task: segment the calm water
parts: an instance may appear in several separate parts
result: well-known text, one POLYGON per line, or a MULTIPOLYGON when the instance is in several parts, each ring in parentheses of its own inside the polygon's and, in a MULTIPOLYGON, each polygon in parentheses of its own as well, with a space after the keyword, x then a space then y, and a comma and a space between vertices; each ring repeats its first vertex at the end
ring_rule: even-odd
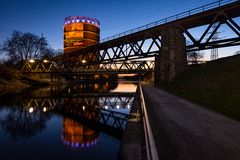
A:
POLYGON ((133 98, 133 93, 136 89, 136 85, 131 83, 121 83, 117 84, 105 84, 101 85, 97 84, 85 84, 58 86, 38 89, 9 95, 0 98, 0 156, 2 160, 25 159, 59 159, 69 160, 72 159, 116 159, 121 142, 121 138, 126 122, 124 119, 125 114, 128 114, 132 104, 133 98), (122 121, 115 121, 113 116, 123 117, 122 121))

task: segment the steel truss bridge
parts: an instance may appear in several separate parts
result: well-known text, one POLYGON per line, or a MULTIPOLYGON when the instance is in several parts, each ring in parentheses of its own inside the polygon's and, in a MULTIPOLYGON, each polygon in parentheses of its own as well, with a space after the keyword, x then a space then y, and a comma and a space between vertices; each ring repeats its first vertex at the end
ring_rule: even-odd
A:
MULTIPOLYGON (((240 9, 240 0, 220 0, 215 2, 160 20, 110 37, 102 40, 100 44, 89 47, 67 54, 55 57, 50 60, 56 63, 58 67, 66 73, 79 73, 88 69, 98 68, 100 70, 91 71, 91 73, 95 72, 96 74, 102 70, 105 72, 110 69, 110 72, 120 71, 121 73, 125 72, 129 73, 132 68, 125 64, 133 64, 136 59, 155 57, 155 79, 159 85, 161 82, 168 83, 172 81, 186 69, 186 52, 233 46, 238 46, 240 43, 240 27, 239 23, 240 9), (227 36, 223 36, 220 40, 212 38, 214 34, 222 27, 233 33, 227 36), (127 70, 112 69, 114 65, 121 62, 127 70), (198 28, 198 34, 201 36, 194 36, 192 29, 198 28), (112 67, 106 68, 108 67, 99 68, 98 65, 102 66, 113 65, 112 67), (186 44, 186 40, 190 42, 186 44)), ((36 71, 35 68, 28 64, 23 67, 23 71, 31 72, 36 71)), ((42 64, 40 65, 46 72, 48 67, 43 67, 42 64)), ((145 69, 147 68, 138 66, 137 68, 145 69)), ((222 37, 220 33, 218 37, 222 37)))
POLYGON ((113 36, 102 40, 100 44, 76 51, 70 54, 66 54, 54 58, 58 61, 67 62, 77 63, 81 63, 81 59, 85 59, 90 64, 109 63, 113 62, 126 61, 149 57, 153 57, 158 54, 161 48, 161 36, 165 29, 170 26, 174 26, 184 33, 187 38, 192 42, 186 46, 187 51, 203 50, 208 49, 224 47, 235 46, 240 44, 240 32, 239 21, 233 19, 240 16, 240 0, 228 0, 216 2, 193 9, 167 18, 142 26, 113 36), (224 37, 220 40, 212 40, 211 38, 223 24, 227 25, 229 30, 233 31, 236 34, 231 37, 224 37), (206 25, 208 26, 202 29, 202 34, 198 40, 191 32, 190 29, 201 26, 206 25), (214 31, 207 35, 215 23, 218 23, 214 31))
POLYGON ((143 73, 151 71, 153 71, 154 67, 154 61, 138 61, 122 62, 106 63, 98 65, 92 64, 86 64, 84 65, 80 63, 63 63, 63 61, 57 61, 53 60, 49 61, 43 60, 38 60, 33 62, 29 61, 25 61, 21 71, 24 73, 33 73, 37 74, 44 73, 50 74, 48 73, 63 74, 76 74, 80 75, 93 74, 122 74, 130 73, 134 74, 143 73))

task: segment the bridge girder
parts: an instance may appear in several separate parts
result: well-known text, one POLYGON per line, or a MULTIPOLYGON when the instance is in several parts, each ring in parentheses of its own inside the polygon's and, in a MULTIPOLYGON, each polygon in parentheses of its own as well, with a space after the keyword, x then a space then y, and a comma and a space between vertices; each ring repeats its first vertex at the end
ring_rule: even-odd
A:
POLYGON ((189 51, 194 51, 210 49, 217 48, 235 46, 240 45, 240 30, 239 23, 238 25, 236 21, 229 16, 228 17, 227 12, 222 12, 220 13, 215 15, 215 16, 212 20, 203 31, 199 39, 194 38, 194 37, 186 28, 182 27, 181 28, 185 34, 189 39, 191 42, 191 44, 186 46, 186 49, 189 51), (219 30, 219 28, 224 25, 224 24, 229 27, 229 28, 235 35, 236 36, 228 37, 224 37, 220 40, 213 40, 212 38, 216 32, 221 33, 217 31, 219 30), (214 24, 216 24, 216 27, 214 27, 214 24), (213 30, 212 31, 212 32, 209 31, 213 30))
MULTIPOLYGON (((186 48, 186 51, 195 51, 202 50, 225 47, 240 45, 240 21, 235 19, 240 17, 240 0, 229 0, 231 1, 219 0, 221 1, 211 3, 167 18, 120 34, 97 45, 91 46, 83 49, 59 56, 55 57, 51 60, 57 67, 53 68, 56 72, 63 71, 70 74, 75 73, 79 74, 90 73, 140 73, 139 70, 131 68, 131 66, 124 63, 133 60, 159 56, 164 49, 165 53, 165 57, 170 57, 165 61, 163 60, 160 62, 166 64, 166 66, 174 68, 173 65, 181 64, 184 60, 179 61, 176 57, 173 61, 173 58, 178 56, 168 56, 171 51, 167 49, 169 46, 161 46, 170 38, 162 38, 169 30, 171 27, 172 33, 179 33, 179 36, 184 35, 190 40, 190 44, 183 45, 184 49, 186 48), (222 25, 226 25, 234 34, 229 35, 219 40, 212 38, 222 25), (201 27, 202 33, 198 39, 190 30, 197 27, 201 27), (114 68, 116 63, 122 63, 125 67, 121 67, 109 71, 107 68, 114 68), (200 26, 206 25, 208 26, 205 28, 200 26), (214 23, 217 26, 213 29, 214 23), (102 68, 98 68, 101 66, 105 66, 102 68), (124 70, 120 70, 123 68, 127 68, 124 70), (130 70, 134 72, 126 72, 130 70), (82 63, 84 61, 88 63, 82 63)), ((24 66, 32 72, 38 73, 28 64, 24 66)), ((174 54, 178 55, 177 44, 169 48, 175 48, 174 54)), ((166 68, 165 69, 166 73, 159 73, 161 74, 171 75, 170 71, 166 68)), ((41 64, 40 67, 44 68, 42 72, 46 74, 48 70, 41 64)), ((148 67, 141 70, 149 71, 149 67, 145 66, 148 67)), ((174 39, 174 36, 166 36, 174 39)), ((175 73, 175 69, 173 69, 171 73, 175 73)), ((180 54, 186 54, 185 51, 180 54)), ((175 74, 174 78, 179 74, 175 74)))
POLYGON ((94 74, 104 74, 119 73, 117 74, 124 73, 137 73, 135 74, 151 71, 153 71, 155 65, 154 61, 139 61, 119 62, 105 63, 97 65, 95 64, 81 64, 83 63, 79 60, 71 61, 60 61, 62 62, 56 61, 49 61, 47 62, 39 60, 40 61, 35 61, 34 63, 27 61, 25 61, 21 71, 24 73, 43 73, 64 74, 94 74))
POLYGON ((163 32, 170 27, 174 27, 181 30, 185 35, 193 43, 186 46, 187 51, 192 51, 201 50, 231 46, 235 46, 240 44, 240 36, 239 23, 233 19, 240 16, 239 9, 240 11, 240 1, 231 0, 233 3, 225 4, 228 2, 222 1, 216 2, 205 5, 192 10, 187 11, 167 18, 161 21, 157 21, 153 23, 134 29, 115 36, 117 38, 109 38, 109 41, 105 41, 97 45, 93 46, 58 57, 55 57, 60 61, 73 61, 77 58, 81 60, 81 59, 85 59, 93 64, 105 63, 109 63, 119 61, 124 61, 149 57, 153 57, 160 54, 161 44, 161 36, 163 32), (226 24, 237 36, 224 38, 220 40, 212 40, 211 38, 223 24, 226 24), (190 33, 189 29, 201 26, 208 25, 208 26, 199 39, 195 37, 190 33), (212 27, 213 23, 218 23, 218 24, 214 31, 210 34, 208 34, 212 27), (206 9, 210 8, 210 10, 206 9), (148 43, 144 42, 148 41, 148 43))

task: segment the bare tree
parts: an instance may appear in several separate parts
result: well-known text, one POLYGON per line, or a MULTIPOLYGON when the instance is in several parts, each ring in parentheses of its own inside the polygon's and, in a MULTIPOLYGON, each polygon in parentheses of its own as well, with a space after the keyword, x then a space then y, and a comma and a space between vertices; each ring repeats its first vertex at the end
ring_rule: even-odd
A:
MULTIPOLYGON (((191 52, 187 52, 187 60, 188 64, 197 64, 202 62, 204 57, 204 53, 199 51, 189 51, 191 52)), ((192 45, 192 42, 188 40, 186 42, 187 45, 192 45)))
POLYGON ((56 55, 56 56, 64 54, 64 51, 61 49, 57 49, 56 51, 55 49, 54 55, 56 55))
POLYGON ((192 52, 188 52, 187 55, 187 60, 189 64, 197 64, 201 62, 204 56, 205 55, 201 52, 197 51, 190 51, 192 52))
POLYGON ((3 44, 1 48, 1 50, 10 58, 8 59, 14 63, 16 63, 20 61, 32 59, 39 59, 43 57, 45 55, 49 55, 53 50, 48 47, 48 44, 46 40, 43 36, 41 37, 38 36, 31 33, 23 33, 18 31, 14 31, 12 34, 11 38, 8 38, 3 44))

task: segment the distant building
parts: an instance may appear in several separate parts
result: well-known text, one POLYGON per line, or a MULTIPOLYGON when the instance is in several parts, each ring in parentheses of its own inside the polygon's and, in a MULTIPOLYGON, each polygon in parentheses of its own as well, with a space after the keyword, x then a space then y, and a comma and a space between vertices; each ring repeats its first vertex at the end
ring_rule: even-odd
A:
POLYGON ((99 20, 82 16, 68 16, 70 17, 66 17, 64 23, 64 53, 68 53, 74 51, 90 46, 98 44, 100 39, 100 24, 99 20))

